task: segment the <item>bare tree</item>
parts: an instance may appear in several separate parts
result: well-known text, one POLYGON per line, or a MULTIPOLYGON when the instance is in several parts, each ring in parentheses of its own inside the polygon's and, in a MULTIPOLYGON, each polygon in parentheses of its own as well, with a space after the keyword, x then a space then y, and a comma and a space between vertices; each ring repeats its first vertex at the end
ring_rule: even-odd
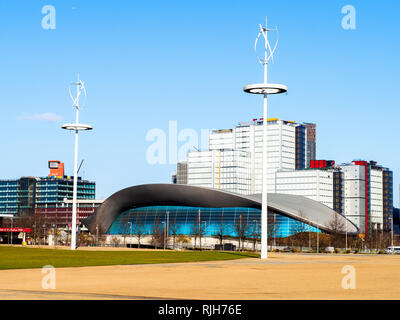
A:
POLYGON ((308 237, 307 228, 306 224, 303 221, 305 220, 305 216, 301 209, 298 214, 300 219, 296 221, 293 228, 294 234, 294 239, 295 237, 297 243, 296 244, 300 246, 300 250, 302 251, 303 250, 303 246, 305 246, 306 238, 308 237))
POLYGON ((176 238, 178 234, 180 229, 180 225, 177 223, 176 219, 177 219, 175 214, 175 217, 171 220, 169 222, 169 231, 172 235, 173 241, 173 249, 175 249, 176 239, 176 238))
POLYGON ((220 223, 217 232, 214 234, 219 240, 221 251, 223 247, 223 241, 228 233, 229 233, 229 228, 227 224, 225 223, 224 222, 224 214, 223 212, 220 219, 220 223))
POLYGON ((114 246, 119 246, 121 242, 120 238, 117 236, 112 236, 110 240, 111 244, 114 246))
POLYGON ((156 250, 158 247, 162 247, 164 242, 164 231, 159 217, 156 217, 156 219, 154 221, 152 229, 152 239, 151 241, 155 248, 156 250))
MULTIPOLYGON (((273 238, 275 243, 276 236, 279 230, 279 226, 276 220, 276 214, 274 213, 272 218, 270 219, 268 219, 268 226, 267 230, 268 238, 272 240, 273 238)), ((272 250, 272 241, 269 241, 271 250, 272 250)))
POLYGON ((238 237, 239 243, 239 249, 243 250, 244 248, 244 242, 248 234, 250 227, 246 218, 242 215, 244 214, 240 214, 238 219, 236 219, 234 226, 236 233, 238 237))
POLYGON ((201 214, 197 215, 191 227, 191 233, 192 237, 194 237, 195 246, 196 248, 197 238, 199 238, 199 242, 200 244, 199 246, 201 250, 201 238, 202 232, 201 223, 201 219, 200 215, 201 214))
MULTIPOLYGON (((254 222, 253 227, 251 229, 251 234, 253 241, 253 250, 256 251, 256 245, 258 240, 260 236, 260 225, 257 220, 252 221, 254 222)), ((250 226, 249 227, 250 229, 250 226)))
POLYGON ((337 247, 338 243, 338 241, 342 238, 344 233, 345 233, 345 224, 341 218, 340 220, 339 214, 335 214, 328 223, 328 227, 332 230, 332 235, 331 233, 330 239, 333 240, 331 244, 335 247, 337 247))
POLYGON ((145 233, 145 230, 143 221, 141 217, 137 217, 137 218, 133 226, 133 233, 136 237, 138 240, 138 248, 140 248, 142 238, 145 233))

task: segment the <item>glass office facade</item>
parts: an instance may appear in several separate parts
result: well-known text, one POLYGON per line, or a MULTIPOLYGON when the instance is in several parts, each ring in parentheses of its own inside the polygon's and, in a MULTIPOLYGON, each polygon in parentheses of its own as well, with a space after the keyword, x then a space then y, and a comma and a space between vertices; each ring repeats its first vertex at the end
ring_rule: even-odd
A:
MULTIPOLYGON (((64 198, 72 199, 73 195, 73 178, 55 179, 57 178, 45 178, 37 181, 36 192, 36 205, 38 208, 49 207, 54 207, 62 205, 64 198)), ((95 200, 95 183, 84 180, 78 178, 78 182, 77 199, 95 200)))
POLYGON ((0 182, 0 213, 7 214, 16 214, 18 211, 18 197, 19 181, 17 180, 3 180, 1 181, 0 182))
MULTIPOLYGON (((221 225, 224 236, 237 236, 237 231, 239 224, 243 230, 246 230, 247 236, 250 238, 260 234, 261 218, 261 210, 250 208, 209 208, 193 207, 171 206, 154 206, 131 209, 121 214, 112 224, 107 233, 113 235, 130 234, 132 229, 132 235, 140 228, 142 234, 152 234, 156 225, 163 229, 168 222, 170 235, 174 232, 178 234, 191 235, 199 232, 199 224, 202 231, 202 235, 211 236, 216 235, 221 233, 221 225)), ((317 229, 313 227, 288 217, 273 213, 269 213, 269 237, 281 238, 290 236, 299 232, 317 232, 317 229)))
MULTIPOLYGON (((23 177, 16 180, 0 180, 0 213, 17 215, 28 214, 34 214, 35 208, 52 208, 63 206, 65 198, 69 199, 73 199, 73 178, 47 178, 23 177)), ((78 178, 78 184, 77 199, 95 200, 95 183, 78 178)))

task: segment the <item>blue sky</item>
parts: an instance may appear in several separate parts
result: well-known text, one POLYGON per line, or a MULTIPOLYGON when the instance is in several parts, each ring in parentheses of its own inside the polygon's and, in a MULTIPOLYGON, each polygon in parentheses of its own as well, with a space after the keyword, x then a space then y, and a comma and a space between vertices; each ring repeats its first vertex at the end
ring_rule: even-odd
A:
POLYGON ((279 47, 269 73, 269 81, 286 84, 289 88, 288 94, 270 98, 269 116, 283 119, 317 123, 317 156, 321 159, 333 159, 340 163, 360 159, 373 160, 394 170, 394 200, 398 206, 400 155, 398 122, 400 118, 398 80, 400 65, 398 61, 400 25, 398 14, 400 7, 399 1, 267 1, 4 1, 0 2, 1 75, 0 79, 1 137, 0 178, 48 175, 47 160, 56 159, 65 162, 67 174, 73 174, 73 135, 60 129, 62 123, 72 121, 74 116, 67 87, 79 74, 86 84, 88 95, 86 106, 81 110, 81 121, 92 124, 95 129, 80 136, 79 157, 86 159, 81 172, 85 178, 97 181, 97 197, 105 198, 124 187, 145 183, 170 182, 170 175, 175 168, 174 164, 150 165, 146 159, 146 151, 153 142, 146 141, 147 132, 157 127, 168 133, 169 121, 178 121, 178 132, 188 127, 200 133, 201 129, 230 128, 240 122, 262 117, 262 102, 260 98, 244 94, 241 88, 247 84, 262 81, 262 69, 255 56, 253 46, 259 23, 264 23, 267 14, 271 26, 278 26, 280 31, 279 47), (41 25, 43 6, 49 4, 56 8, 56 30, 44 30, 41 25), (356 30, 344 30, 341 25, 343 6, 349 4, 356 8, 356 30), (39 116, 50 112, 52 117, 39 116))

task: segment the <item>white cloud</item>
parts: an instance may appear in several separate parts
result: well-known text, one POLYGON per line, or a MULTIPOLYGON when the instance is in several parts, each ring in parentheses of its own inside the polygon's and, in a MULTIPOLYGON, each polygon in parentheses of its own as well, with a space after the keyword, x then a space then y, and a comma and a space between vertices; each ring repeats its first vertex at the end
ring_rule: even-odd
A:
POLYGON ((19 116, 19 120, 37 121, 52 122, 58 122, 62 120, 63 118, 59 115, 53 113, 47 112, 49 113, 37 114, 23 114, 20 118, 19 116))

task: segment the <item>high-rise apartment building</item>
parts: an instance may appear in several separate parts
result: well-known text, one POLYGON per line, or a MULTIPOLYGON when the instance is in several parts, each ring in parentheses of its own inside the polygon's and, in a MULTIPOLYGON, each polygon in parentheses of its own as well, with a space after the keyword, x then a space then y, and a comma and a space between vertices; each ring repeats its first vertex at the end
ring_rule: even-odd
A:
MULTIPOLYGON (((231 129, 213 130, 209 136, 209 151, 188 152, 187 177, 187 184, 215 187, 226 190, 237 190, 241 193, 253 194, 262 192, 262 168, 263 146, 263 119, 253 119, 253 121, 239 123, 239 125, 231 129), (199 173, 199 166, 204 166, 207 161, 210 172, 213 164, 219 163, 221 158, 228 159, 234 156, 236 169, 230 168, 230 179, 240 181, 240 187, 233 188, 230 183, 221 183, 222 173, 205 176, 201 179, 197 178, 199 173), (241 150, 241 154, 231 152, 241 150), (197 159, 202 163, 196 164, 197 159), (239 175, 234 177, 235 171, 239 175), (214 159, 212 161, 203 159, 214 159)), ((276 192, 275 185, 275 172, 280 171, 304 170, 307 166, 307 154, 310 143, 307 142, 308 130, 314 130, 312 134, 314 145, 311 154, 315 155, 315 125, 311 124, 304 125, 291 121, 286 121, 274 118, 268 120, 268 174, 268 192, 276 192)), ((181 169, 182 163, 178 163, 176 176, 174 180, 178 183, 178 173, 181 169)), ((226 166, 223 170, 221 163, 219 171, 228 170, 226 166)))
MULTIPOLYGON (((286 121, 274 118, 275 119, 268 119, 268 175, 268 192, 275 192, 275 172, 279 170, 288 170, 303 169, 307 167, 306 159, 307 149, 307 126, 291 121, 286 121)), ((253 121, 240 123, 232 129, 220 130, 216 130, 212 131, 209 137, 209 150, 217 150, 232 149, 247 152, 250 158, 250 193, 261 193, 262 189, 262 168, 263 146, 263 119, 253 119, 253 121)))
POLYGON ((310 123, 303 123, 303 126, 306 127, 306 167, 307 169, 310 165, 311 161, 315 160, 317 159, 316 154, 316 124, 310 123))
POLYGON ((276 174, 276 193, 299 195, 303 196, 322 203, 332 209, 342 214, 342 198, 343 198, 341 182, 341 172, 330 168, 320 169, 313 169, 289 171, 278 171, 276 174))
POLYGON ((188 176, 187 181, 189 185, 218 189, 241 194, 251 194, 250 183, 250 167, 249 163, 250 159, 248 153, 243 151, 229 149, 227 150, 216 150, 193 152, 188 152, 188 159, 187 163, 188 167, 188 176))
POLYGON ((345 216, 359 228, 361 233, 367 234, 371 230, 382 230, 389 231, 391 227, 391 220, 393 207, 392 188, 392 172, 388 169, 377 165, 376 162, 358 161, 337 166, 334 161, 317 160, 310 163, 310 168, 305 170, 279 171, 276 174, 276 193, 282 193, 300 195, 320 202, 324 204, 345 216))

